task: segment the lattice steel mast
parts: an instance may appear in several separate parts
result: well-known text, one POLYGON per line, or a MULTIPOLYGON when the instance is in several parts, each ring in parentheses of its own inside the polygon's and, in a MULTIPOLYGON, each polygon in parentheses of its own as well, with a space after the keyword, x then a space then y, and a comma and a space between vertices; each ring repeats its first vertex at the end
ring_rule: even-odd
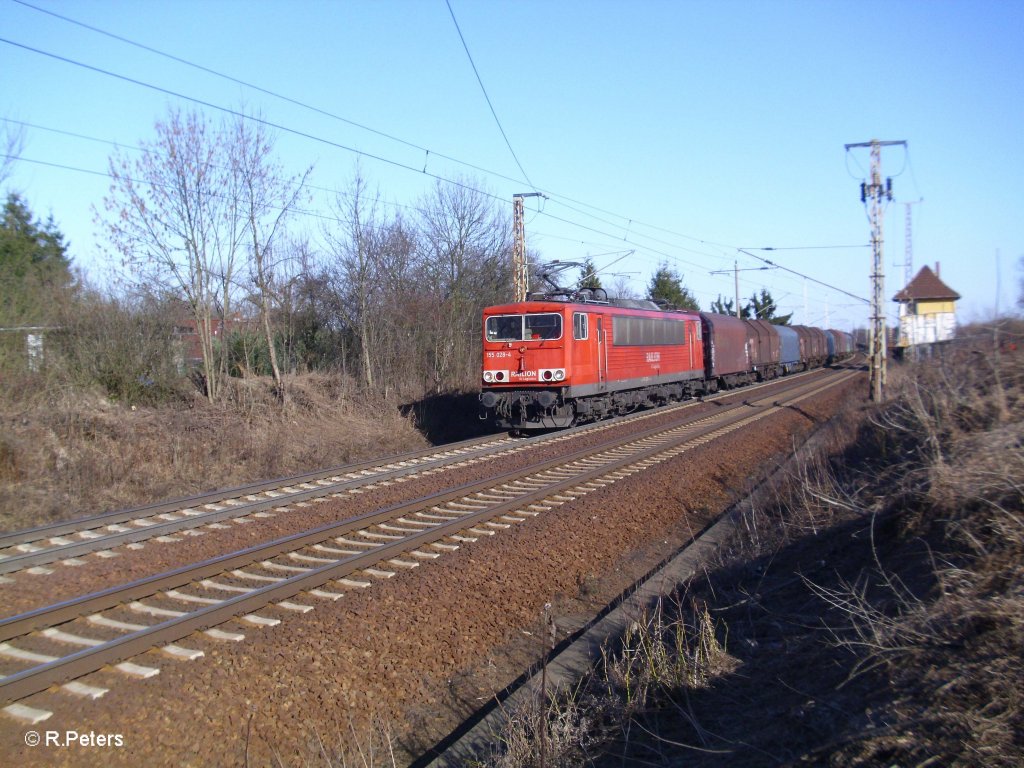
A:
POLYGON ((513 301, 518 302, 526 301, 529 291, 529 271, 526 253, 525 236, 524 205, 524 197, 544 197, 541 193, 534 192, 513 194, 513 216, 514 238, 512 258, 513 286, 513 301))
POLYGON ((904 274, 904 286, 909 285, 913 277, 913 257, 912 234, 912 205, 923 203, 923 198, 916 201, 909 202, 905 202, 905 251, 904 274))

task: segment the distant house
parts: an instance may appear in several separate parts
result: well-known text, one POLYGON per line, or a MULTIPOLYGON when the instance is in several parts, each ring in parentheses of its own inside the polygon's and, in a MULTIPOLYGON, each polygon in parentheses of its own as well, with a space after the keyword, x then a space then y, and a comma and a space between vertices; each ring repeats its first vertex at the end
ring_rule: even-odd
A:
MULTIPOLYGON (((173 330, 174 339, 179 343, 181 357, 178 361, 178 367, 182 369, 199 366, 203 362, 201 342, 196 319, 183 313, 175 322, 173 330)), ((211 329, 214 344, 222 343, 222 339, 228 336, 235 330, 248 328, 252 323, 236 311, 223 323, 219 317, 211 318, 211 329)))
POLYGON ((899 303, 899 334, 897 342, 897 352, 905 352, 917 347, 948 341, 954 337, 956 328, 955 303, 961 296, 947 286, 939 277, 939 264, 937 263, 934 271, 928 266, 924 266, 910 282, 894 296, 893 300, 899 303))

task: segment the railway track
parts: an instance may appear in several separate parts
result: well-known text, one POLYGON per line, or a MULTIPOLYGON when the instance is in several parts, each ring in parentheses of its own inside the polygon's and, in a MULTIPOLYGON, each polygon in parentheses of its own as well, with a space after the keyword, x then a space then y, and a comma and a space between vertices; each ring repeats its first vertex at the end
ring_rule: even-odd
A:
POLYGON ((495 535, 559 505, 606 486, 754 422, 847 380, 854 372, 830 372, 826 375, 790 380, 766 393, 747 390, 742 401, 722 405, 714 415, 655 426, 628 437, 609 435, 607 440, 564 456, 304 532, 0 621, 0 699, 6 713, 23 721, 40 722, 52 713, 25 700, 54 686, 73 696, 100 697, 106 689, 88 676, 109 666, 130 675, 146 677, 160 672, 151 660, 154 649, 177 659, 198 659, 203 651, 178 644, 199 631, 219 641, 242 641, 238 626, 270 626, 280 623, 278 616, 313 610, 320 601, 341 599, 345 593, 431 561, 481 537, 495 535))
MULTIPOLYGON (((442 449, 427 449, 379 460, 369 461, 162 502, 0 535, 0 580, 22 571, 35 576, 50 575, 53 564, 81 566, 86 556, 113 558, 118 547, 142 548, 144 542, 169 543, 224 527, 227 522, 245 523, 253 519, 275 515, 318 500, 342 496, 382 484, 408 481, 423 474, 462 467, 554 442, 569 440, 582 432, 607 430, 620 425, 622 418, 586 425, 572 432, 548 433, 525 440, 493 435, 461 442, 442 449)), ((642 420, 692 406, 696 401, 687 401, 665 408, 647 411, 625 418, 642 420)), ((737 396, 730 390, 711 397, 707 401, 737 396)), ((758 385, 768 388, 778 381, 758 385)))
POLYGON ((265 514, 285 507, 361 488, 374 483, 403 480, 409 476, 487 457, 516 448, 517 441, 510 438, 490 436, 467 441, 443 450, 433 449, 403 454, 382 462, 378 460, 355 464, 148 505, 120 510, 96 516, 0 535, 0 575, 35 568, 40 576, 48 573, 42 566, 59 560, 76 566, 75 558, 88 554, 109 554, 114 547, 180 534, 195 535, 195 529, 249 516, 265 514))

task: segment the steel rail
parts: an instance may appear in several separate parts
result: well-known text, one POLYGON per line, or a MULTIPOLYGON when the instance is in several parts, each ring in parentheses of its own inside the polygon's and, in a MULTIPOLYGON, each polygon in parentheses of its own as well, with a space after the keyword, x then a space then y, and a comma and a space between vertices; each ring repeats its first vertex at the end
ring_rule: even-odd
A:
MULTIPOLYGON (((507 442, 503 435, 488 435, 442 446, 429 448, 280 478, 132 507, 124 508, 91 516, 0 534, 0 550, 18 545, 147 517, 260 493, 328 478, 392 465, 434 455, 441 456, 489 442, 507 442)), ((548 440, 564 437, 566 433, 551 433, 530 438, 531 446, 548 440)), ((616 425, 618 421, 612 419, 585 425, 583 429, 605 428, 616 425)), ((718 397, 738 394, 733 389, 703 399, 710 402, 718 397)), ((752 392, 754 388, 781 383, 781 378, 753 385, 752 392)), ((668 411, 662 409, 644 412, 643 417, 655 416, 668 411)), ((675 404, 683 407, 695 404, 700 400, 692 400, 675 404)), ((789 377, 789 379, 822 370, 816 369, 789 377)))
MULTIPOLYGON (((453 444, 446 450, 428 449, 224 490, 117 511, 0 536, 0 549, 33 543, 71 533, 76 534, 122 523, 129 523, 169 513, 316 482, 341 475, 351 475, 379 469, 381 471, 302 491, 283 491, 281 496, 229 505, 219 510, 210 510, 169 521, 155 522, 126 531, 108 533, 79 541, 56 545, 14 555, 0 555, 0 575, 11 573, 124 545, 169 535, 218 522, 313 499, 361 486, 410 475, 488 455, 524 449, 552 441, 569 439, 571 433, 552 433, 538 436, 525 443, 487 436, 453 444), (399 465, 416 462, 405 467, 399 465)), ((614 420, 584 426, 586 431, 607 429, 621 422, 614 420)), ((668 413, 673 409, 661 409, 640 414, 640 419, 668 413)), ((711 401, 740 394, 730 390, 705 399, 711 401)), ((684 408, 700 401, 678 403, 675 408, 684 408)), ((758 388, 781 382, 774 380, 760 384, 758 388)))
MULTIPOLYGON (((224 520, 302 502, 370 484, 418 473, 447 465, 481 457, 493 452, 496 444, 507 445, 503 440, 493 440, 487 444, 457 456, 446 455, 398 469, 384 470, 377 473, 300 491, 282 492, 281 496, 231 505, 222 509, 136 528, 128 531, 111 533, 103 536, 32 552, 0 558, 0 575, 5 574, 134 542, 143 541, 224 520)), ((395 460, 386 463, 369 461, 366 466, 388 467, 401 462, 395 460)), ((301 483, 274 485, 265 490, 277 490, 296 486, 301 483)), ((361 471, 357 468, 344 472, 350 474, 361 471)), ((515 450, 525 446, 513 445, 508 450, 515 450)), ((339 473, 318 478, 322 480, 339 473)))
MULTIPOLYGON (((655 427, 625 438, 615 438, 565 456, 554 458, 540 464, 474 481, 452 489, 392 505, 388 507, 246 548, 131 582, 13 616, 0 619, 0 642, 26 633, 40 627, 60 623, 165 589, 172 589, 216 573, 237 568, 340 535, 429 506, 439 504, 563 464, 681 426, 681 425, 655 427), (43 617, 48 615, 58 617, 47 622, 43 617), (88 608, 75 608, 90 600, 88 608)), ((715 417, 748 404, 745 400, 736 404, 721 406, 729 410, 716 412, 715 417)), ((690 423, 698 423, 713 417, 708 416, 690 423)))
MULTIPOLYGON (((654 445, 509 500, 460 517, 452 521, 311 570, 221 602, 0 679, 0 703, 16 701, 60 683, 75 678, 226 621, 239 615, 309 590, 402 553, 435 542, 491 518, 501 516, 630 467, 648 462, 661 454, 678 455, 679 448, 693 442, 706 442, 709 435, 729 432, 843 382, 855 374, 847 372, 819 386, 817 381, 801 383, 790 392, 771 394, 759 403, 743 402, 711 416, 685 424, 651 429, 625 440, 606 441, 602 446, 575 452, 569 456, 544 462, 525 472, 521 470, 492 478, 489 483, 476 483, 400 506, 404 509, 430 507, 474 493, 483 486, 489 488, 631 445, 635 446, 656 436, 665 438, 659 445, 654 445), (749 406, 760 410, 753 415, 746 411, 749 406)), ((20 636, 44 624, 55 626, 73 618, 170 588, 162 576, 136 582, 121 590, 110 590, 4 621, 5 637, 20 636)), ((232 559, 248 557, 246 564, 267 557, 266 547, 248 549, 227 558, 217 558, 189 571, 188 583, 203 579, 215 567, 217 574, 233 568, 232 559), (253 550, 264 550, 253 559, 253 550)), ((296 542, 322 541, 338 530, 338 526, 326 526, 299 536, 286 537, 271 545, 278 550, 295 549, 296 542)), ((383 512, 360 516, 362 520, 395 517, 395 507, 383 512)), ((174 581, 186 568, 167 575, 174 581)))
MULTIPOLYGON (((654 427, 627 439, 617 438, 527 467, 495 475, 451 489, 395 504, 388 507, 253 546, 132 582, 0 620, 0 642, 46 626, 51 626, 158 592, 183 586, 191 582, 266 559, 416 511, 435 506, 565 464, 679 427, 654 427)), ((707 419, 730 411, 720 411, 707 419)), ((725 406, 732 410, 743 406, 725 406)))
POLYGON ((442 447, 434 447, 316 471, 174 499, 102 513, 98 515, 0 534, 0 549, 91 529, 194 507, 303 484, 335 476, 339 476, 418 459, 426 456, 439 455, 489 442, 505 442, 502 435, 490 435, 455 443, 442 447))

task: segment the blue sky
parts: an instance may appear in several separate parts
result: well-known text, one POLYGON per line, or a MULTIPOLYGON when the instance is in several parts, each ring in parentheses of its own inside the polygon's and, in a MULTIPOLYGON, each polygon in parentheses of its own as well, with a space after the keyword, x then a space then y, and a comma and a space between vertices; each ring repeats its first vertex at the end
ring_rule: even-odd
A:
MULTIPOLYGON (((885 212, 886 296, 903 286, 906 202, 925 200, 912 208, 914 267, 940 262, 942 278, 963 296, 958 313, 961 322, 990 317, 997 303, 997 261, 1001 275, 1000 309, 1016 306, 1024 241, 1024 1, 938 2, 631 2, 449 1, 485 87, 529 182, 517 166, 489 110, 444 0, 326 1, 151 0, 147 2, 25 0, 33 5, 329 112, 331 118, 97 33, 13 0, 0 0, 0 118, 27 123, 24 151, 6 186, 23 194, 37 215, 51 214, 70 241, 74 263, 98 278, 107 261, 92 218, 110 184, 105 174, 112 141, 129 148, 154 137, 153 126, 172 107, 196 104, 27 49, 33 48, 226 108, 256 110, 267 120, 315 139, 279 132, 278 157, 293 173, 313 164, 314 207, 326 210, 330 190, 347 188, 360 151, 362 172, 390 204, 414 206, 436 181, 421 170, 446 178, 468 177, 511 206, 511 194, 541 188, 551 199, 528 202, 527 241, 546 260, 594 260, 642 291, 659 263, 667 260, 704 305, 733 293, 733 276, 708 273, 764 265, 738 248, 801 249, 751 252, 860 297, 870 297, 869 227, 858 189, 870 166, 867 149, 844 151, 845 143, 905 139, 910 147, 883 150, 882 173, 892 177, 896 199, 885 212)), ((866 304, 781 270, 740 272, 742 296, 766 286, 795 321, 849 328, 867 321, 866 304)), ((294 225, 316 234, 321 223, 299 218, 294 225)))

